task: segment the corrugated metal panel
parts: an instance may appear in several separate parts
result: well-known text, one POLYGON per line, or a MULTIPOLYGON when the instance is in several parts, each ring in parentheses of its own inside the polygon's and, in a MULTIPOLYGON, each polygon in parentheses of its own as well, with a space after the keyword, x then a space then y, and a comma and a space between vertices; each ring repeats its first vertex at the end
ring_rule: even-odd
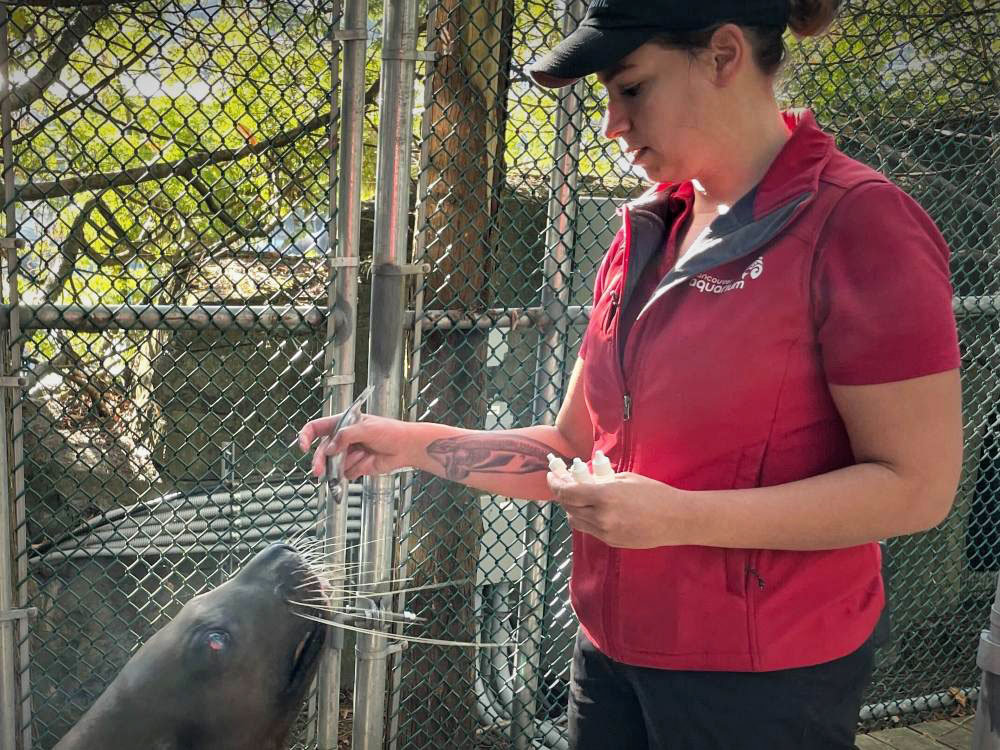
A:
MULTIPOLYGON (((319 518, 318 497, 315 483, 305 480, 299 483, 289 482, 278 485, 263 485, 231 491, 221 488, 215 491, 195 494, 173 493, 110 511, 55 543, 37 551, 32 557, 33 564, 54 564, 70 559, 110 557, 159 557, 169 554, 188 554, 218 550, 218 546, 231 542, 233 551, 256 548, 303 533, 316 524, 319 518)), ((362 484, 353 484, 349 486, 347 545, 357 544, 360 538, 362 484)))

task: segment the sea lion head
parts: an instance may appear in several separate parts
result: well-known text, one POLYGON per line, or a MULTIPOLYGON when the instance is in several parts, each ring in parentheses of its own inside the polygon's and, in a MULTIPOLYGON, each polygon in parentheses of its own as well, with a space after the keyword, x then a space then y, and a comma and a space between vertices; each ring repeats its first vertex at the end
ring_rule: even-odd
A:
POLYGON ((174 619, 150 638, 134 655, 94 705, 57 746, 57 750, 132 750, 139 747, 160 750, 276 750, 284 746, 318 666, 325 633, 322 625, 295 615, 293 603, 322 597, 322 583, 299 554, 288 544, 274 544, 254 556, 237 575, 215 589, 190 599, 174 619))

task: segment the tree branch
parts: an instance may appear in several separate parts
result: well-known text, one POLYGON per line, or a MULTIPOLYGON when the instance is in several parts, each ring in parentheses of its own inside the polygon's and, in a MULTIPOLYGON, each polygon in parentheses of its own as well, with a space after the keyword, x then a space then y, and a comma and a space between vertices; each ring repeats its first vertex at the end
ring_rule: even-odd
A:
POLYGON ((212 216, 216 217, 240 237, 245 239, 260 238, 267 236, 262 228, 247 229, 241 226, 236 219, 232 217, 214 196, 210 188, 197 176, 193 176, 190 180, 190 184, 202 197, 212 216))
POLYGON ((67 281, 74 270, 80 249, 86 244, 83 235, 83 228, 89 219, 91 213, 102 196, 94 196, 84 205, 70 229, 68 236, 58 249, 58 259, 49 264, 49 277, 39 293, 44 301, 53 303, 57 302, 67 281))
POLYGON ((327 111, 290 130, 267 139, 236 149, 197 152, 180 160, 146 165, 109 173, 97 173, 81 177, 75 176, 49 182, 30 182, 20 185, 15 191, 15 201, 25 202, 69 196, 79 192, 131 185, 172 176, 191 177, 197 169, 205 166, 237 161, 243 158, 294 143, 299 137, 329 124, 330 115, 327 111))
POLYGON ((108 14, 109 7, 88 5, 82 8, 66 26, 56 42, 55 49, 48 59, 44 61, 39 71, 27 81, 14 87, 11 93, 12 99, 12 109, 16 111, 27 107, 42 96, 47 88, 56 80, 73 52, 101 18, 108 14))
MULTIPOLYGON (((44 130, 47 125, 60 117, 68 111, 83 103, 88 99, 94 97, 100 89, 104 87, 138 60, 153 46, 154 42, 150 42, 141 50, 137 52, 98 82, 86 92, 75 97, 71 97, 66 103, 56 109, 49 115, 39 122, 28 132, 21 135, 14 141, 14 145, 18 145, 23 141, 28 140, 44 130)), ((99 99, 94 101, 99 104, 99 99)))
POLYGON ((55 9, 60 8, 95 7, 107 10, 113 5, 132 6, 141 4, 147 0, 0 0, 0 5, 20 7, 34 7, 55 9))

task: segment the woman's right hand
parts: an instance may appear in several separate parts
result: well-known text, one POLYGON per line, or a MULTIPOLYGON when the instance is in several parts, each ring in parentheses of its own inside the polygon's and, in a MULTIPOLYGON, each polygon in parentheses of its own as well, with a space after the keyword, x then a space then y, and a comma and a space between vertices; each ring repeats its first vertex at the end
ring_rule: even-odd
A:
POLYGON ((350 481, 363 475, 382 474, 413 465, 419 450, 413 435, 415 424, 384 417, 362 414, 357 423, 339 430, 332 442, 329 437, 336 427, 341 415, 322 418, 310 421, 301 429, 298 439, 300 448, 305 454, 316 439, 321 438, 312 457, 311 470, 316 477, 325 476, 327 456, 344 453, 341 472, 350 481))

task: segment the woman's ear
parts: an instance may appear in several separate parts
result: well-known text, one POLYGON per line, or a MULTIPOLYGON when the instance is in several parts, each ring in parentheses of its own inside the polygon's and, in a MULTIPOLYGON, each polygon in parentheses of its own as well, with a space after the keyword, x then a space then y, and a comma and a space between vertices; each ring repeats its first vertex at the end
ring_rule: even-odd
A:
POLYGON ((742 29, 734 24, 725 24, 717 29, 713 34, 706 51, 706 61, 710 67, 709 74, 713 83, 718 86, 727 86, 742 68, 747 60, 751 59, 752 52, 749 42, 742 29))

